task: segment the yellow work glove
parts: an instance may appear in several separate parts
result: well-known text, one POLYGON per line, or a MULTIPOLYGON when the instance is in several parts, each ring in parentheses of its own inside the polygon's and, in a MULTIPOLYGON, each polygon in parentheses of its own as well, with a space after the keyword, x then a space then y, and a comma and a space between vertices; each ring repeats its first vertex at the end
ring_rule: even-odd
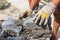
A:
POLYGON ((36 14, 34 18, 33 17, 33 21, 36 23, 40 23, 37 25, 42 25, 42 23, 45 25, 46 25, 49 17, 49 14, 47 14, 44 12, 41 13, 43 14, 36 14), (45 23, 43 23, 43 22, 44 22, 45 23))
POLYGON ((53 13, 55 9, 56 8, 54 4, 50 3, 49 4, 45 6, 41 9, 39 11, 35 16, 33 19, 33 21, 39 25, 43 25, 41 24, 46 25, 47 24, 49 16, 52 14, 50 13, 53 13))
POLYGON ((25 18, 29 16, 30 14, 31 16, 32 10, 26 10, 23 14, 23 18, 25 18))

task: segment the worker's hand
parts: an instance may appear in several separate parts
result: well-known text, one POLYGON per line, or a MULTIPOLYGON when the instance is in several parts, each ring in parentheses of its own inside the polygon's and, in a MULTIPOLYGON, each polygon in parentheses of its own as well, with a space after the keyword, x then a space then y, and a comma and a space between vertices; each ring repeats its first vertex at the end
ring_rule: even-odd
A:
POLYGON ((39 25, 43 25, 41 24, 46 25, 47 24, 49 16, 52 14, 50 13, 53 13, 56 7, 53 3, 49 3, 49 4, 45 6, 41 9, 39 11, 35 16, 33 19, 33 21, 39 25))
POLYGON ((31 16, 32 10, 26 10, 23 14, 23 18, 25 18, 29 16, 30 14, 31 16))
POLYGON ((41 11, 37 13, 33 19, 33 21, 39 25, 43 25, 42 24, 46 25, 48 21, 49 15, 51 15, 47 13, 41 10, 41 11))

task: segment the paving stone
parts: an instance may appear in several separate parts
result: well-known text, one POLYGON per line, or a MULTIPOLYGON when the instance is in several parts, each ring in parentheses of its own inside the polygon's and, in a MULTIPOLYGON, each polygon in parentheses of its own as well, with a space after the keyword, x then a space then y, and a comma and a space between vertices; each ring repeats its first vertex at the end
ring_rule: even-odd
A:
POLYGON ((43 30, 43 29, 40 25, 40 27, 34 23, 33 22, 29 22, 25 24, 24 27, 25 28, 31 30, 37 29, 38 30, 43 30))
POLYGON ((15 20, 12 18, 7 18, 2 24, 2 28, 4 31, 8 31, 9 33, 12 32, 10 33, 15 34, 19 36, 20 31, 22 30, 22 26, 18 26, 15 24, 15 20))
POLYGON ((5 40, 23 40, 22 37, 9 37, 5 40))

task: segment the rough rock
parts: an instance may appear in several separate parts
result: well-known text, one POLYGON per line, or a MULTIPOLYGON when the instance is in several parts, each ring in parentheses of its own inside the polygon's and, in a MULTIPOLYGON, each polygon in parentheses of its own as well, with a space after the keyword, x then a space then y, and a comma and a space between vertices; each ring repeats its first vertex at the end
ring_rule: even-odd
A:
POLYGON ((7 18, 2 24, 2 30, 7 31, 10 33, 14 34, 15 36, 15 33, 18 37, 20 32, 21 32, 22 28, 22 26, 18 26, 15 24, 15 20, 12 18, 7 18))
POLYGON ((23 40, 22 37, 9 37, 5 40, 23 40))
POLYGON ((40 25, 40 27, 36 24, 32 22, 29 22, 25 24, 24 27, 25 28, 31 30, 37 29, 38 30, 43 30, 43 29, 40 25))

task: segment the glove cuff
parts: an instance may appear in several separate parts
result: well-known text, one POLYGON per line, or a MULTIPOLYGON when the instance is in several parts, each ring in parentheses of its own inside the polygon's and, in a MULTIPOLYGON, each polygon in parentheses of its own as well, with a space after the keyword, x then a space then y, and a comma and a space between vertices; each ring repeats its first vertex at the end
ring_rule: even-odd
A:
POLYGON ((45 13, 50 14, 54 12, 56 8, 56 7, 51 1, 50 3, 46 5, 46 6, 42 8, 42 11, 47 12, 45 13))

